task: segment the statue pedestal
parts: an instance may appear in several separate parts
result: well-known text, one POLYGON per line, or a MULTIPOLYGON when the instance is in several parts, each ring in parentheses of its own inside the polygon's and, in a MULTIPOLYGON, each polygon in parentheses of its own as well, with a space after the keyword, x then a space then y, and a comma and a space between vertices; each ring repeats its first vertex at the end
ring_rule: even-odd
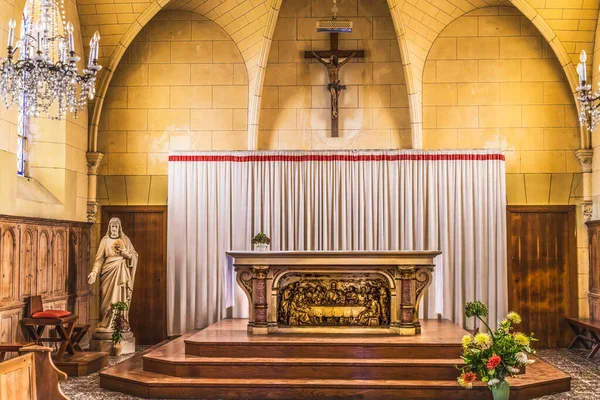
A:
MULTIPOLYGON (((90 351, 95 352, 106 352, 110 354, 113 345, 112 338, 112 331, 106 331, 98 330, 92 335, 92 339, 90 341, 90 351)), ((132 332, 124 332, 123 337, 121 341, 122 347, 122 354, 129 354, 135 352, 135 338, 132 332)))

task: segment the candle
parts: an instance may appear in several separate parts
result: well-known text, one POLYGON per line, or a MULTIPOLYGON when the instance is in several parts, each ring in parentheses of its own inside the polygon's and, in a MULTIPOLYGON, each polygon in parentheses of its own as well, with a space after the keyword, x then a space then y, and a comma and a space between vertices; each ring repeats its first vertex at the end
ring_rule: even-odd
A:
POLYGON ((36 47, 38 51, 41 51, 41 33, 42 27, 40 21, 38 20, 35 25, 35 27, 34 29, 36 33, 36 47))
POLYGON ((99 45, 100 35, 98 31, 95 31, 94 35, 93 37, 95 41, 94 54, 94 60, 96 60, 97 62, 99 51, 99 45))
POLYGON ((93 64, 95 49, 96 42, 95 41, 93 37, 90 41, 90 48, 89 55, 88 66, 92 66, 93 64))
POLYGON ((66 27, 68 34, 68 39, 69 51, 73 52, 75 51, 74 47, 73 32, 73 26, 71 22, 68 22, 66 26, 66 27))
POLYGON ((13 42, 14 38, 14 30, 16 26, 16 22, 12 17, 9 22, 8 44, 9 47, 12 47, 13 42))
POLYGON ((577 67, 577 71, 578 73, 579 79, 582 84, 586 82, 587 78, 586 65, 587 56, 585 50, 582 50, 580 56, 580 62, 577 67))

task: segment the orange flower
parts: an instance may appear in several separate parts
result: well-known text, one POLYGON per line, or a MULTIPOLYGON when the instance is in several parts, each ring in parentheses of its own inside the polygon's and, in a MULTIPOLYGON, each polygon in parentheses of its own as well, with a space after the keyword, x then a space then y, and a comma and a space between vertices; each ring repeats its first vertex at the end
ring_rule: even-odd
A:
POLYGON ((476 381, 476 374, 472 372, 467 372, 469 373, 463 373, 457 380, 458 384, 464 388, 469 389, 473 388, 472 387, 472 383, 476 381))
POLYGON ((487 368, 490 370, 494 369, 499 365, 501 361, 501 357, 495 354, 493 356, 489 358, 487 365, 487 368))

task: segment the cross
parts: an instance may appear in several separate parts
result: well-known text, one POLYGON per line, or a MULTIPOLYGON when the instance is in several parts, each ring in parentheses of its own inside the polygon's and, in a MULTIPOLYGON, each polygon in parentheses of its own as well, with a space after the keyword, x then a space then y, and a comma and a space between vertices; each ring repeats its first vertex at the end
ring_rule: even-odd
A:
POLYGON ((332 137, 339 137, 339 127, 338 123, 339 119, 338 100, 342 90, 346 89, 346 85, 341 85, 339 78, 339 71, 341 67, 351 59, 355 57, 364 57, 364 50, 339 50, 338 45, 339 33, 335 32, 330 32, 330 50, 318 51, 305 51, 304 57, 310 59, 315 58, 327 68, 329 80, 328 89, 330 91, 332 104, 331 109, 332 114, 331 121, 332 137), (339 63, 338 61, 341 58, 345 59, 339 63), (330 61, 324 61, 328 59, 330 61))

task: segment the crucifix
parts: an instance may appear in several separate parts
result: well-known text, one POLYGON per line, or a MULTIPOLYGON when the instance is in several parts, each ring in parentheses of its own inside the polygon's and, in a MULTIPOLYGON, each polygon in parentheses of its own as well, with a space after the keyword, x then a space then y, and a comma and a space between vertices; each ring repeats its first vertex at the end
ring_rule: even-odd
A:
POLYGON ((305 51, 305 58, 310 59, 315 58, 327 68, 329 83, 327 87, 331 96, 331 121, 332 137, 339 137, 339 97, 342 90, 346 89, 346 86, 341 84, 339 78, 339 71, 342 66, 355 57, 364 57, 364 50, 338 50, 338 32, 330 32, 330 50, 318 51, 305 51), (344 59, 341 61, 338 59, 344 59))

